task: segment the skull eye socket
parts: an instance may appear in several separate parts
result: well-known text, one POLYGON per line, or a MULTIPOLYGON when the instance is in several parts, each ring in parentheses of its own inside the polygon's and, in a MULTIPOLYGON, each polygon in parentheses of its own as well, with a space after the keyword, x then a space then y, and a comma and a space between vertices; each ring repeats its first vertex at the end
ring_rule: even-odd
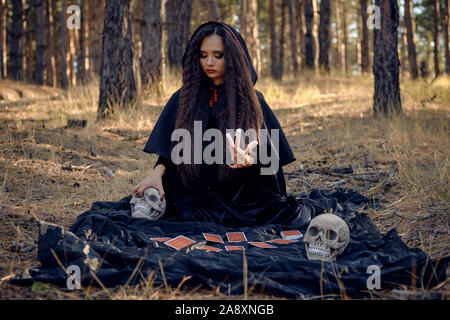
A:
POLYGON ((328 230, 326 233, 326 238, 329 240, 335 240, 337 237, 336 231, 335 233, 333 230, 328 230))
POLYGON ((155 202, 159 199, 154 195, 150 195, 149 200, 153 202, 155 202))
POLYGON ((317 235, 318 234, 318 230, 317 228, 313 226, 314 227, 310 227, 308 231, 309 236, 312 236, 313 237, 317 235))

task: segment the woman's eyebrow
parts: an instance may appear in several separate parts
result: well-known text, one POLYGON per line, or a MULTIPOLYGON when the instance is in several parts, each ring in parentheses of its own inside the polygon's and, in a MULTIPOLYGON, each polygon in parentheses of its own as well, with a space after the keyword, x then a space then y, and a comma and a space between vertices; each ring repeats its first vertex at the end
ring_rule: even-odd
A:
MULTIPOLYGON (((222 53, 225 51, 221 50, 217 50, 219 51, 213 51, 213 53, 222 53)), ((200 50, 200 52, 205 53, 206 53, 206 51, 200 50)))

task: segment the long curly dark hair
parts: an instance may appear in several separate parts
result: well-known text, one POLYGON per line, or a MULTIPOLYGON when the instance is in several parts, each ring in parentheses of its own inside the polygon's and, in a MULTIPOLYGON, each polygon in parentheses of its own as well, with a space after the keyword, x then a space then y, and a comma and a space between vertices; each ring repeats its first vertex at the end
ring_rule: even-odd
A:
MULTIPOLYGON (((240 128, 244 130, 255 129, 259 143, 259 133, 263 120, 263 113, 252 82, 251 75, 248 63, 239 45, 230 33, 219 25, 210 24, 197 31, 186 49, 186 58, 182 74, 183 83, 180 94, 178 113, 174 129, 182 128, 187 130, 193 135, 194 121, 201 118, 201 108, 197 100, 202 86, 207 78, 200 64, 200 47, 204 37, 215 34, 221 37, 224 46, 225 72, 221 99, 225 99, 226 105, 217 118, 217 126, 225 138, 226 129, 235 129, 240 128)), ((182 183, 186 186, 198 177, 201 164, 186 164, 182 163, 178 167, 182 183)), ((219 164, 218 169, 218 181, 227 180, 236 174, 236 169, 231 169, 225 164, 219 164)), ((226 159, 226 148, 223 152, 223 159, 226 159)))

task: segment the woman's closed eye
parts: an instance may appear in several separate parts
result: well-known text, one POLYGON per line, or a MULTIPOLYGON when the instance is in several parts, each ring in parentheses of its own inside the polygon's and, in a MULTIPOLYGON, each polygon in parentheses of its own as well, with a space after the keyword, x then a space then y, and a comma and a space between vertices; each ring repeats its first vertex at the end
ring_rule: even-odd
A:
MULTIPOLYGON (((224 57, 224 53, 220 53, 220 54, 215 55, 215 58, 220 59, 224 57)), ((200 55, 200 58, 206 58, 209 56, 205 55, 200 55)))

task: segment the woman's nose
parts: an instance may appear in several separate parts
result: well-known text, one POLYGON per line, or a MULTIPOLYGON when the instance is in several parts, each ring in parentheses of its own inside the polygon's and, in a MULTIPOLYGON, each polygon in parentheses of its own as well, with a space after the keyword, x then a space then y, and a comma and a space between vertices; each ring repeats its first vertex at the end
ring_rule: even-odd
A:
POLYGON ((211 56, 210 55, 207 59, 207 63, 209 67, 210 66, 214 65, 213 61, 213 57, 211 56))

